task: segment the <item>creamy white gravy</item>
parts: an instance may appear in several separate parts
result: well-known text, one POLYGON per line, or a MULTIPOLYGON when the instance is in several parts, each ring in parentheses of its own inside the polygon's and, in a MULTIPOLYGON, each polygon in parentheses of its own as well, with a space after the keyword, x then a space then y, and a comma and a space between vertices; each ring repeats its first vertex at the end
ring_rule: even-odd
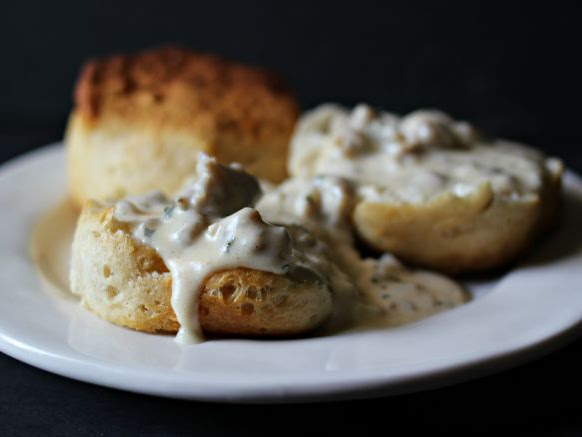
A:
POLYGON ((187 343, 199 341, 203 338, 198 317, 199 295, 204 280, 212 273, 232 268, 243 267, 281 275, 292 274, 299 267, 310 270, 326 282, 330 282, 337 289, 344 287, 342 281, 316 245, 302 234, 298 229, 293 230, 294 239, 287 228, 265 222, 257 210, 252 207, 260 192, 258 182, 238 167, 221 165, 205 154, 200 154, 194 180, 187 184, 176 200, 171 201, 158 192, 143 196, 126 198, 115 205, 115 218, 132 224, 132 231, 135 238, 156 250, 165 262, 172 275, 172 296, 171 303, 181 327, 177 336, 178 342, 187 343))
MULTIPOLYGON (((353 194, 350 184, 338 178, 322 178, 313 182, 312 198, 289 197, 277 207, 267 208, 268 203, 281 196, 286 197, 285 190, 272 191, 257 205, 276 222, 287 226, 277 226, 265 221, 256 209, 249 207, 259 193, 257 182, 237 168, 220 166, 211 158, 201 155, 196 176, 175 201, 159 193, 130 197, 116 203, 116 219, 132 224, 134 238, 158 250, 173 276, 172 305, 182 327, 177 337, 180 342, 190 343, 202 340, 198 319, 198 294, 203 280, 211 273, 228 268, 245 267, 281 274, 297 275, 301 268, 314 273, 333 292, 334 310, 331 318, 319 332, 327 334, 350 328, 393 325, 409 322, 460 304, 468 297, 461 287, 452 280, 437 274, 410 271, 388 254, 380 259, 362 259, 352 244, 347 222, 353 194)), ((68 269, 71 243, 78 212, 70 202, 64 202, 40 220, 31 237, 31 251, 36 264, 51 292, 68 297, 68 269)))
POLYGON ((132 224, 133 236, 159 253, 172 274, 172 306, 181 327, 176 339, 183 343, 197 342, 203 339, 198 316, 199 296, 205 278, 215 272, 232 268, 244 267, 281 275, 292 274, 300 267, 317 275, 333 293, 334 312, 328 324, 327 331, 356 324, 364 319, 380 318, 387 324, 405 323, 462 303, 467 298, 461 287, 443 276, 408 270, 395 259, 387 255, 380 259, 362 259, 353 245, 349 223, 349 218, 356 194, 351 183, 341 178, 325 177, 312 179, 309 191, 292 181, 265 194, 255 210, 254 203, 262 195, 258 182, 238 167, 221 165, 213 158, 200 154, 195 175, 174 201, 158 192, 122 200, 115 205, 115 219, 132 224))
POLYGON ((419 110, 402 117, 390 113, 378 111, 362 104, 349 111, 342 107, 328 104, 321 106, 306 114, 300 121, 291 145, 289 169, 292 176, 303 180, 318 175, 341 177, 353 182, 360 198, 371 201, 421 203, 448 190, 458 196, 468 195, 483 184, 490 184, 495 195, 515 199, 531 196, 539 192, 548 173, 559 173, 561 164, 557 159, 546 159, 543 154, 529 147, 503 140, 487 140, 467 122, 456 121, 438 110, 419 110))
POLYGON ((356 185, 347 179, 333 176, 318 176, 310 179, 293 178, 277 187, 270 187, 257 204, 257 208, 268 221, 290 225, 299 223, 306 228, 329 248, 331 258, 339 268, 351 280, 357 291, 357 299, 336 298, 336 304, 341 317, 331 322, 330 332, 342 325, 395 325, 411 322, 459 305, 467 300, 467 295, 460 285, 443 275, 426 271, 408 269, 389 253, 379 258, 362 258, 353 241, 351 226, 351 213, 358 195, 356 185))

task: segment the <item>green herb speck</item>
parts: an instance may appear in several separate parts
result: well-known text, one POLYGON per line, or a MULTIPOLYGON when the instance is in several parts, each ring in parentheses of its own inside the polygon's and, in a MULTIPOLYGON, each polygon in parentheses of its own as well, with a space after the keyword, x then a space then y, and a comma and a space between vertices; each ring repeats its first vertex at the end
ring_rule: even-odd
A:
POLYGON ((145 227, 144 230, 144 235, 149 238, 150 237, 154 234, 155 230, 147 227, 145 227))
POLYGON ((165 207, 164 210, 164 217, 165 219, 169 219, 172 215, 174 208, 173 206, 169 207, 165 207))

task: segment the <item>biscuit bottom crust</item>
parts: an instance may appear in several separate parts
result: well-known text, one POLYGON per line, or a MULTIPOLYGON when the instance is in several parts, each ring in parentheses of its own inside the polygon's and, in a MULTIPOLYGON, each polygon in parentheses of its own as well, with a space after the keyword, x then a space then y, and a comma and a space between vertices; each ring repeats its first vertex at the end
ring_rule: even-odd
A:
POLYGON ((541 193, 516 200, 495 196, 489 184, 483 184, 470 196, 458 197, 450 193, 445 193, 424 204, 401 204, 379 203, 362 201, 356 206, 353 216, 354 225, 360 237, 374 249, 391 252, 406 261, 451 273, 484 270, 506 264, 530 247, 533 240, 556 221, 560 202, 560 177, 548 181, 541 193))
MULTIPOLYGON (((172 283, 171 275, 166 266, 155 250, 136 241, 131 235, 127 224, 117 221, 113 216, 113 208, 106 208, 95 202, 89 201, 85 206, 80 216, 72 247, 71 268, 71 288, 73 293, 80 296, 84 306, 103 318, 113 323, 145 332, 177 332, 180 326, 171 305, 172 283)), ((206 333, 255 336, 299 335, 314 329, 328 318, 332 310, 332 300, 330 290, 320 281, 296 281, 285 276, 244 268, 237 268, 213 273, 205 280, 200 294, 199 313, 201 328, 206 333)))

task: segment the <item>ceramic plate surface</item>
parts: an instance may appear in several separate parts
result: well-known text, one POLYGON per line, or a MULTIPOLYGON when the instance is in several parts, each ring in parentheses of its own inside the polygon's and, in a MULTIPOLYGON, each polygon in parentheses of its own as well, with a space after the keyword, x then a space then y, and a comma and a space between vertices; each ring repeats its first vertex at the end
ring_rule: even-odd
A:
POLYGON ((66 197, 65 152, 60 143, 24 156, 4 165, 0 171, 0 351, 32 365, 65 376, 101 385, 137 392, 171 397, 203 400, 245 402, 284 402, 387 395, 448 384, 519 363, 549 350, 577 333, 582 317, 582 234, 579 229, 582 222, 582 179, 570 172, 565 177, 564 211, 560 227, 537 245, 530 257, 510 270, 485 278, 474 278, 466 284, 476 297, 465 305, 418 322, 394 328, 345 333, 326 337, 286 340, 211 340, 199 345, 181 346, 170 336, 139 333, 107 323, 79 306, 71 296, 47 289, 37 272, 29 251, 30 237, 36 222, 66 197))

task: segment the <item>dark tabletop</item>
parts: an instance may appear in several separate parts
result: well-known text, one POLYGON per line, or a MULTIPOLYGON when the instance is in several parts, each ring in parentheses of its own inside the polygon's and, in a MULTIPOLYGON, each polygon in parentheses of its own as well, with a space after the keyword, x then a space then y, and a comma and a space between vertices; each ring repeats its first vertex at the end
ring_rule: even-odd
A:
MULTIPOLYGON (((582 173, 582 70, 581 7, 579 2, 544 2, 542 7, 527 3, 402 1, 380 6, 372 2, 285 2, 217 2, 206 4, 144 1, 133 3, 107 2, 35 2, 0 6, 0 162, 61 138, 70 105, 71 89, 80 64, 85 57, 121 50, 132 50, 171 40, 279 70, 294 85, 304 109, 329 99, 350 105, 363 100, 399 113, 425 106, 442 108, 458 118, 469 119, 491 134, 526 141, 564 159, 568 166, 582 173)), ((258 434, 275 435, 316 434, 346 431, 360 435, 379 429, 384 435, 399 429, 472 433, 509 430, 517 433, 582 434, 582 411, 578 401, 582 387, 582 340, 574 337, 565 345, 533 361, 494 374, 444 388, 380 399, 291 405, 233 405, 172 400, 117 391, 64 378, 36 369, 0 353, 0 435, 170 435, 195 433, 203 435, 258 434)))

